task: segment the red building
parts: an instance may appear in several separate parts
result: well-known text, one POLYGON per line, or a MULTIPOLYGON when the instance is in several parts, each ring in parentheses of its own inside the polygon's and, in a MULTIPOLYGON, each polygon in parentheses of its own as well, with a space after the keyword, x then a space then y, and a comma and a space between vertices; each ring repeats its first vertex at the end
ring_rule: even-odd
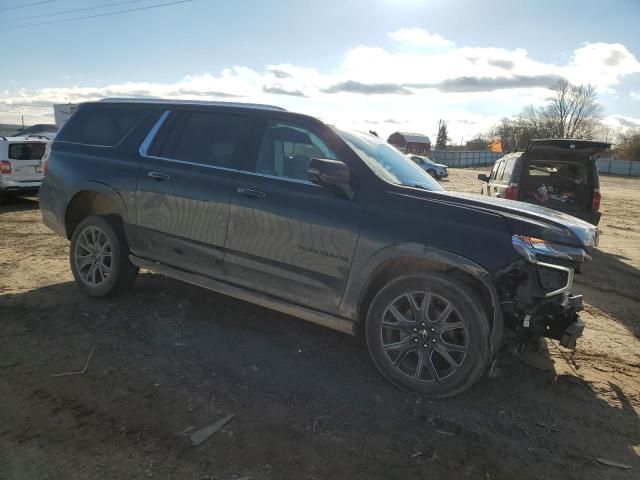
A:
POLYGON ((429 153, 431 148, 431 143, 429 137, 423 134, 404 132, 395 132, 389 136, 387 142, 406 154, 410 153, 420 155, 425 155, 429 153))

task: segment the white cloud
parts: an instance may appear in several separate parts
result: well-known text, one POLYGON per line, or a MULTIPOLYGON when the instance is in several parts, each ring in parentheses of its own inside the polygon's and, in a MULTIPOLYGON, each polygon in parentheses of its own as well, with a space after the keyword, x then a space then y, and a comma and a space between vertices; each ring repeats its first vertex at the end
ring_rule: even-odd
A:
POLYGON ((634 117, 618 115, 611 115, 611 116, 604 117, 602 121, 605 125, 618 128, 622 130, 640 128, 640 117, 634 117))
POLYGON ((640 100, 640 91, 632 91, 631 93, 630 91, 630 96, 635 99, 638 100, 640 100))
MULTIPOLYGON (((401 29, 391 34, 398 46, 397 51, 369 45, 359 45, 345 52, 341 63, 328 72, 286 63, 267 65, 261 70, 233 65, 216 74, 189 75, 174 83, 144 82, 128 82, 99 86, 52 87, 36 90, 17 89, 0 91, 0 122, 16 122, 22 113, 29 123, 49 121, 52 115, 51 104, 92 100, 104 97, 154 97, 270 103, 317 116, 330 123, 346 124, 367 130, 373 126, 383 137, 396 130, 415 130, 434 136, 440 118, 448 119, 451 134, 458 142, 461 137, 468 139, 503 117, 519 113, 526 105, 543 103, 550 93, 546 88, 558 78, 566 78, 576 83, 592 82, 601 93, 618 84, 624 76, 640 71, 640 64, 624 45, 597 43, 581 45, 564 65, 538 61, 522 48, 456 47, 450 41, 421 29, 401 29), (406 49, 409 45, 439 48, 406 49)), ((634 92, 634 98, 640 98, 640 92, 634 92)))
POLYGON ((438 48, 450 48, 454 46, 454 42, 443 37, 436 33, 429 33, 427 30, 419 28, 403 28, 389 34, 390 38, 399 43, 409 46, 415 47, 438 48))
POLYGON ((585 45, 575 50, 571 62, 565 69, 567 77, 570 81, 577 83, 589 82, 606 91, 611 91, 611 86, 618 84, 619 78, 631 74, 640 72, 640 63, 632 53, 623 45, 619 43, 610 44, 598 42, 585 45))

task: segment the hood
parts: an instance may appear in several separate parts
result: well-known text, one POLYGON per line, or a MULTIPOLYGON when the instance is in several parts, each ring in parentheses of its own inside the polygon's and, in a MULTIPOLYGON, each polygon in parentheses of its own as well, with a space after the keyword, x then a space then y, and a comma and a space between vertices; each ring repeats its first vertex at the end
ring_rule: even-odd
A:
POLYGON ((448 166, 443 164, 436 164, 438 163, 434 164, 438 167, 440 167, 446 169, 448 168, 448 166))
POLYGON ((513 234, 536 237, 552 242, 567 245, 582 247, 592 247, 598 244, 598 230, 595 226, 567 214, 536 205, 516 201, 465 193, 444 191, 430 192, 429 197, 462 206, 499 214, 505 217, 513 234))

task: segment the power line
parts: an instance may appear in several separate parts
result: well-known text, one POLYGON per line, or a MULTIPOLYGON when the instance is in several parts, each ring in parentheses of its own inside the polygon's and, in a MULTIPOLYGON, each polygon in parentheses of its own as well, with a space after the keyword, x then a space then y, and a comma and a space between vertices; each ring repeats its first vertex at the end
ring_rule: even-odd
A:
POLYGON ((104 13, 100 14, 82 16, 43 22, 11 26, 0 29, 0 32, 3 31, 28 27, 69 22, 71 21, 102 17, 113 15, 122 14, 152 9, 193 2, 195 0, 180 0, 171 2, 130 9, 104 13))
POLYGON ((34 2, 15 6, 7 7, 0 8, 0 11, 4 11, 18 9, 49 3, 52 3, 58 0, 41 0, 43 1, 34 2))
POLYGON ((53 12, 36 15, 32 15, 19 17, 15 17, 1 20, 11 21, 22 20, 28 20, 37 18, 48 17, 56 15, 62 15, 66 14, 99 9, 105 8, 109 8, 123 5, 127 4, 136 3, 148 0, 129 0, 127 1, 83 8, 73 9, 62 11, 53 12))

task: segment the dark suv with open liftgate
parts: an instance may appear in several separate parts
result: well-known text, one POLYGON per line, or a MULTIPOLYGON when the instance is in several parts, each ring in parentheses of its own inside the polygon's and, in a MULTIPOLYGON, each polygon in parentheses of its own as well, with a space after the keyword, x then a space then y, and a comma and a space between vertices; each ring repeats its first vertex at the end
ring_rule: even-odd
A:
POLYGON ((45 155, 46 176, 39 193, 43 218, 48 226, 71 240, 70 265, 77 282, 89 295, 102 298, 131 288, 140 267, 270 308, 350 334, 363 331, 372 359, 384 377, 398 386, 433 396, 447 396, 463 391, 480 378, 507 337, 530 343, 545 335, 572 349, 584 327, 578 317, 582 299, 569 293, 574 276, 599 238, 597 229, 584 221, 540 206, 513 201, 448 192, 404 155, 375 136, 327 125, 315 118, 261 105, 150 100, 142 101, 116 99, 83 104, 65 125, 45 155))
POLYGON ((600 209, 601 195, 599 189, 599 179, 596 160, 598 155, 611 147, 609 143, 584 140, 564 139, 536 139, 531 141, 525 151, 508 154, 496 161, 490 175, 479 174, 478 179, 484 182, 481 189, 481 194, 520 201, 540 205, 570 214, 595 225, 599 223, 601 215, 600 209))

